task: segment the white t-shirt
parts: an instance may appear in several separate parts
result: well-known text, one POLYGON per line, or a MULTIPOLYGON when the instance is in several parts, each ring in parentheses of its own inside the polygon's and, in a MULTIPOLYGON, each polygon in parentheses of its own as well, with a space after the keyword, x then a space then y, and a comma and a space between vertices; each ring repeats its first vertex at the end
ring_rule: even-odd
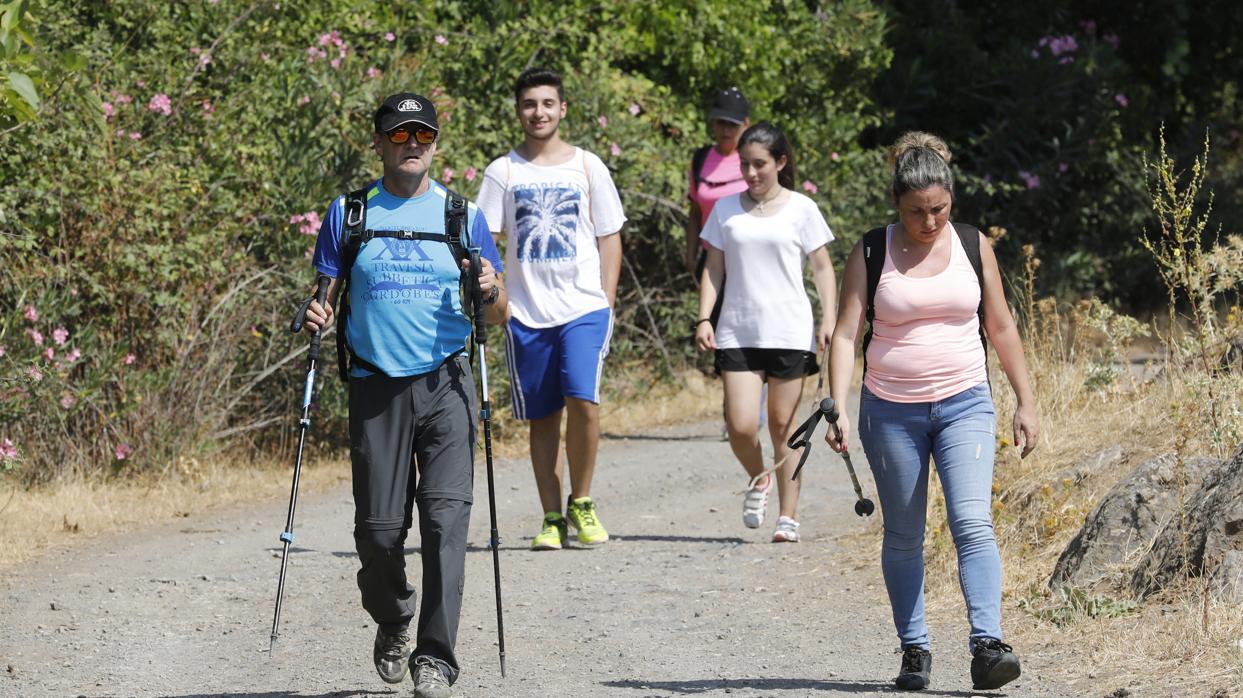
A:
POLYGON ((596 156, 577 147, 573 156, 563 164, 547 166, 532 164, 512 150, 487 166, 477 202, 492 232, 508 236, 505 264, 510 307, 516 320, 529 327, 550 327, 565 324, 590 312, 609 307, 602 285, 600 256, 595 238, 617 233, 626 221, 621 202, 607 166, 596 156))
POLYGON ((743 212, 740 193, 723 198, 715 205, 701 234, 703 241, 724 252, 726 281, 721 315, 714 332, 717 348, 771 348, 815 351, 815 328, 810 301, 804 285, 803 261, 806 256, 832 241, 834 237, 817 205, 807 196, 791 191, 788 201, 775 215, 762 217, 743 212))

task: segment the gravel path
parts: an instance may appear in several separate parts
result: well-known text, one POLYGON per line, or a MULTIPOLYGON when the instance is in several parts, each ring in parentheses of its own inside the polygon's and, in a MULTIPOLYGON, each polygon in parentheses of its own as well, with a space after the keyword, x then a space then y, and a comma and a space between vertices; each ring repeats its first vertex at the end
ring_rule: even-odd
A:
MULTIPOLYGON (((887 694, 899 660, 878 564, 879 520, 855 517, 848 480, 838 458, 819 439, 807 468, 801 515, 803 540, 800 544, 768 544, 775 507, 760 530, 744 529, 739 512, 743 477, 715 423, 603 441, 595 488, 601 514, 615 540, 598 549, 535 553, 525 550, 540 520, 528 463, 519 460, 497 463, 509 678, 499 677, 484 470, 479 464, 459 652, 464 668, 455 697, 600 696, 630 698, 661 696, 838 696, 887 694)), ((295 553, 291 557, 280 639, 274 658, 267 651, 285 503, 275 501, 176 520, 166 527, 97 540, 0 574, 0 696, 246 696, 251 698, 410 695, 411 683, 391 687, 379 681, 369 660, 374 628, 357 600, 349 486, 300 501, 295 553)), ((931 696, 971 696, 964 620, 960 606, 931 612, 935 655, 931 696)), ((1020 648, 1026 674, 1005 691, 979 695, 1066 696, 1085 694, 1058 682, 1040 648, 1020 648)), ((869 474, 863 472, 865 491, 873 491, 869 474)), ((417 576, 418 555, 409 559, 417 576)))

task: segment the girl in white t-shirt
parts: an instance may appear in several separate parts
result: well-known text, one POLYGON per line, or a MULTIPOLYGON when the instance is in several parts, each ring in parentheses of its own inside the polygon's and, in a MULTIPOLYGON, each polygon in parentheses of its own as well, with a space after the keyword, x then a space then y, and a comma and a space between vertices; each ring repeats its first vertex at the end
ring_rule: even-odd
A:
MULTIPOLYGON (((816 373, 815 349, 825 350, 834 327, 836 308, 835 276, 826 245, 835 239, 815 202, 793 190, 795 171, 793 156, 783 132, 765 121, 745 130, 738 145, 746 191, 719 200, 702 230, 702 238, 709 246, 702 279, 696 340, 699 351, 714 350, 724 383, 727 427, 732 450, 751 478, 765 471, 758 431, 761 386, 767 381, 769 391, 767 410, 769 432, 778 461, 789 451, 786 442, 795 427, 795 414, 802 395, 803 377, 816 373), (803 257, 811 258, 815 286, 822 302, 821 320, 816 324, 803 279, 803 257), (723 276, 728 275, 721 316, 715 329, 709 319, 723 276)), ((797 508, 800 483, 791 479, 795 464, 789 462, 776 472, 780 506, 773 542, 798 542, 797 508)), ((769 475, 745 494, 742 519, 748 528, 762 525, 773 478, 769 475)))

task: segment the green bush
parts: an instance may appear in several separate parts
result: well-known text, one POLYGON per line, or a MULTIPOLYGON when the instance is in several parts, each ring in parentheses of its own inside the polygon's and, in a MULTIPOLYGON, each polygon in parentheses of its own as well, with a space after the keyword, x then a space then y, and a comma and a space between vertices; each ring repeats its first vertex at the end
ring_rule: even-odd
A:
MULTIPOLYGON (((690 362, 693 284, 680 267, 686 174, 691 150, 707 140, 703 101, 723 85, 739 85, 756 103, 756 115, 786 127, 797 149, 801 176, 845 238, 876 218, 877 154, 856 147, 861 132, 880 123, 869 96, 871 80, 888 64, 883 15, 869 1, 849 0, 816 10, 815 3, 776 1, 744 7, 729 3, 446 2, 420 6, 260 2, 152 3, 122 0, 111 2, 52 2, 21 18, 38 49, 26 52, 41 91, 38 109, 0 124, 0 348, 0 464, 29 483, 71 473, 162 471, 183 457, 231 447, 237 455, 287 452, 301 390, 304 340, 283 329, 312 278, 307 259, 318 219, 332 197, 379 173, 370 145, 370 114, 383 94, 413 88, 435 98, 445 126, 436 165, 445 183, 473 196, 485 165, 519 140, 509 86, 522 67, 541 62, 565 73, 570 103, 568 138, 601 155, 613 172, 629 214, 614 358, 667 373, 690 362)), ((320 397, 316 435, 340 445, 345 405, 339 381, 330 376, 320 397)), ((494 351, 493 399, 503 407, 506 387, 500 352, 494 351)))

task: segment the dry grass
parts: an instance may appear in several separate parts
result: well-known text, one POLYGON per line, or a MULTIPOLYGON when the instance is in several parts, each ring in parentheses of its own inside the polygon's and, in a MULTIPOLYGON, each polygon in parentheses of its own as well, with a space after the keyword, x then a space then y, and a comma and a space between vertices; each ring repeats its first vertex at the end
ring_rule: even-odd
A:
MULTIPOLYGON (((0 481, 0 570, 45 553, 48 549, 111 533, 131 530, 187 516, 191 513, 223 508, 245 501, 284 499, 289 493, 292 463, 278 462, 235 463, 223 458, 206 463, 186 458, 165 473, 124 480, 75 477, 28 489, 0 481)), ((678 385, 654 384, 632 369, 612 387, 616 394, 605 398, 601 420, 609 433, 628 434, 661 425, 695 420, 719 413, 721 401, 720 384, 693 370, 682 375, 678 385)), ((300 493, 322 491, 350 479, 348 456, 341 452, 308 454, 300 485, 300 493)), ((504 415, 497 415, 493 454, 498 458, 521 458, 527 454, 525 429, 504 415)))
MULTIPOLYGON (((1101 386, 1099 359, 1126 346, 1105 348, 1099 335, 1055 336, 1047 328, 1029 328, 1028 352, 1042 420, 1041 446, 1027 460, 1020 460, 1010 443, 1014 398, 999 370, 992 378, 998 413, 998 451, 996 460, 994 518, 1004 566, 1005 625, 1016 647, 1042 648, 1041 654, 1067 653, 1065 666, 1098 676, 1092 692, 1103 695, 1117 688, 1143 686, 1141 695, 1243 695, 1243 608, 1211 600, 1201 579, 1192 579, 1140 604, 1121 591, 1091 590, 1084 592, 1099 603, 1089 609, 1046 588, 1057 558, 1104 495, 1138 465, 1159 454, 1227 458, 1236 447, 1243 424, 1237 405, 1243 396, 1243 376, 1227 372, 1206 377, 1197 368, 1171 363, 1134 369, 1101 386), (1088 457, 1112 445, 1122 445, 1123 459, 1106 468, 1093 470, 1077 480, 1068 476, 1088 457), (1237 397, 1216 415, 1219 427, 1214 430, 1204 384, 1214 380, 1217 394, 1237 397)), ((929 516, 928 549, 929 606, 952 616, 963 613, 955 555, 939 487, 934 486, 929 516)))

